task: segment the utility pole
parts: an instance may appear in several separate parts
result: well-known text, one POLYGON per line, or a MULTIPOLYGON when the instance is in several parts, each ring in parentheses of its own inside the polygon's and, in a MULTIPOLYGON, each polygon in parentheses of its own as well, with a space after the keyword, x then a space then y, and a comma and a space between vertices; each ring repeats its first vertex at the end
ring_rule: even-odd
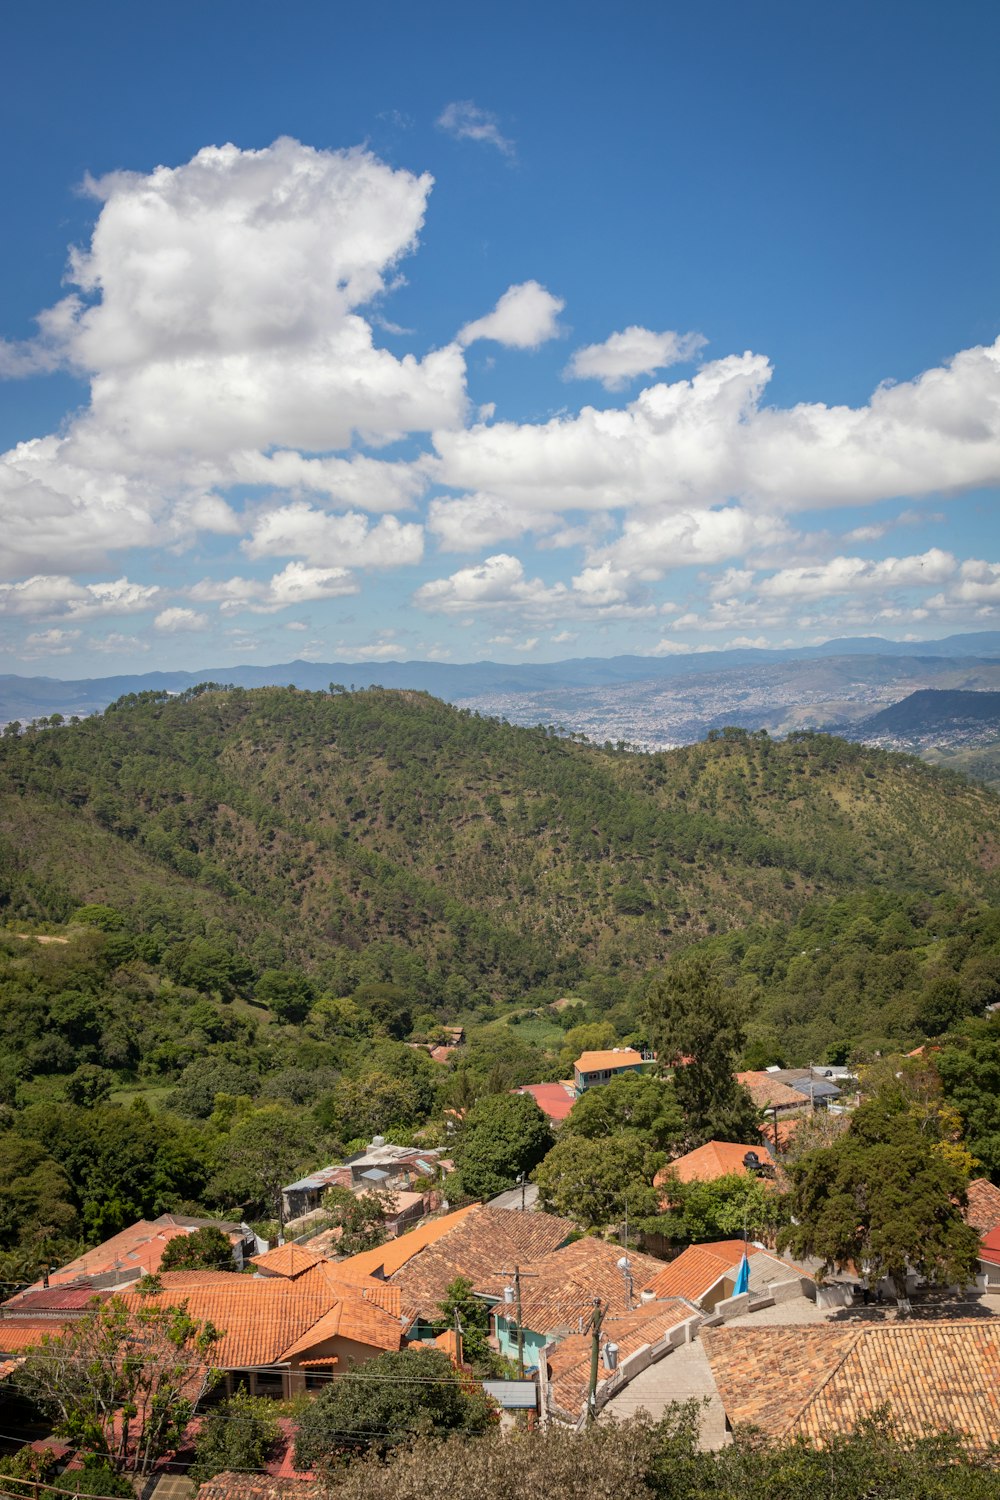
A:
POLYGON ((599 1298, 594 1299, 593 1309, 588 1322, 592 1337, 590 1371, 587 1404, 587 1424, 592 1425, 596 1415, 596 1391, 599 1367, 600 1333, 607 1307, 603 1308, 599 1298))
POLYGON ((524 1350, 523 1337, 521 1284, 522 1274, 529 1277, 537 1276, 537 1273, 521 1273, 519 1265, 515 1265, 513 1271, 504 1270, 499 1273, 505 1276, 512 1275, 514 1281, 517 1327, 517 1352, 518 1374, 519 1379, 524 1379, 524 1350))
POLYGON ((522 1312, 521 1283, 520 1270, 519 1266, 515 1266, 515 1280, 517 1327, 517 1350, 518 1378, 524 1380, 524 1354, 522 1312))

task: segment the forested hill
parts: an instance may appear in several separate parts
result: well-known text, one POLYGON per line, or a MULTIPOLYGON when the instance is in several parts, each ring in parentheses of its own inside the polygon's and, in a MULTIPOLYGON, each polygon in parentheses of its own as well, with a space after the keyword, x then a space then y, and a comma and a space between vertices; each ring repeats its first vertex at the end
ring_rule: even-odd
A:
POLYGON ((892 734, 911 738, 915 741, 938 734, 953 734, 962 728, 976 726, 1000 736, 1000 692, 923 689, 857 723, 852 731, 858 738, 892 734))
POLYGON ((63 921, 83 902, 104 902, 128 912, 132 930, 182 928, 223 936, 256 968, 287 961, 332 972, 362 956, 373 977, 420 985, 432 1001, 450 975, 499 994, 572 982, 588 974, 643 970, 694 938, 750 922, 793 917, 811 896, 872 886, 1000 899, 1000 801, 991 793, 905 758, 812 733, 775 743, 763 735, 728 730, 698 745, 650 756, 597 747, 475 716, 414 692, 373 689, 355 693, 233 689, 119 700, 99 718, 7 735, 0 742, 0 896, 7 920, 63 921))

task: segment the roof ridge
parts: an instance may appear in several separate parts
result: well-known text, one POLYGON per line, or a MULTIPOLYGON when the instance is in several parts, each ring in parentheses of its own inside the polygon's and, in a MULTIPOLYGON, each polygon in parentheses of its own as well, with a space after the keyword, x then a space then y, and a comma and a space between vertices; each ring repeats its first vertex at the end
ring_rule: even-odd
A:
POLYGON ((809 1406, 816 1400, 834 1377, 843 1367, 847 1359, 854 1353, 866 1330, 859 1328, 841 1357, 810 1392, 794 1413, 785 1428, 785 1432, 789 1432, 800 1422, 809 1406))

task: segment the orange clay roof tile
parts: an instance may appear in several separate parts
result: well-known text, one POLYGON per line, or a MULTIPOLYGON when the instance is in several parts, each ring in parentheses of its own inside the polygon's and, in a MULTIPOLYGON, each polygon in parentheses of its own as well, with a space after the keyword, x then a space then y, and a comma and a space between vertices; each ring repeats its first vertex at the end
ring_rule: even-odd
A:
MULTIPOLYGON (((606 1317, 602 1326, 602 1338, 618 1345, 619 1364, 645 1345, 658 1342, 670 1329, 696 1313, 691 1305, 679 1298, 647 1305, 636 1310, 606 1317)), ((592 1341, 592 1335, 575 1333, 560 1340, 550 1351, 547 1357, 553 1407, 570 1419, 580 1417, 585 1406, 589 1381, 592 1341)), ((607 1379, 607 1372, 601 1365, 598 1380, 607 1379)))
POLYGON ((391 1279, 400 1288, 405 1304, 427 1316, 434 1314, 450 1283, 458 1276, 468 1277, 476 1288, 494 1286, 501 1275, 516 1265, 524 1266, 562 1245, 576 1228, 573 1221, 543 1212, 495 1209, 479 1206, 446 1235, 407 1262, 391 1279))
MULTIPOLYGON (((626 1313, 629 1297, 626 1282, 617 1264, 624 1252, 621 1246, 586 1236, 522 1267, 522 1323, 525 1328, 541 1335, 575 1327, 580 1318, 589 1316, 596 1297, 613 1314, 626 1313)), ((637 1300, 639 1287, 653 1275, 663 1262, 631 1250, 628 1255, 632 1274, 633 1296, 637 1300)), ((492 1277, 487 1281, 474 1284, 474 1290, 500 1297, 508 1277, 492 1277)), ((493 1310, 501 1318, 516 1318, 516 1306, 500 1301, 493 1310)))
POLYGON ((323 1261, 325 1257, 307 1248, 294 1243, 288 1243, 275 1247, 262 1254, 251 1257, 252 1264, 265 1273, 293 1279, 323 1261))
POLYGON ((834 1434, 852 1432, 860 1421, 885 1404, 901 1432, 914 1437, 955 1428, 975 1450, 990 1447, 1000 1423, 1000 1320, 986 1318, 975 1322, 885 1323, 840 1328, 825 1326, 703 1330, 702 1337, 729 1422, 760 1426, 772 1437, 800 1435, 820 1443, 834 1434))
POLYGON ((358 1276, 367 1277, 377 1275, 390 1276, 408 1262, 412 1257, 450 1232, 481 1205, 473 1204, 437 1218, 427 1219, 414 1228, 383 1245, 348 1258, 338 1263, 338 1274, 342 1279, 353 1280, 358 1276))
POLYGON ((1000 1189, 987 1179, 974 1179, 969 1185, 967 1192, 968 1202, 965 1214, 966 1222, 985 1236, 1000 1225, 1000 1189))
POLYGON ((750 1255, 757 1253, 757 1247, 752 1244, 745 1246, 743 1239, 690 1246, 668 1264, 660 1266, 656 1273, 640 1289, 654 1292, 658 1298, 683 1297, 697 1302, 723 1278, 734 1274, 742 1259, 745 1248, 750 1255))

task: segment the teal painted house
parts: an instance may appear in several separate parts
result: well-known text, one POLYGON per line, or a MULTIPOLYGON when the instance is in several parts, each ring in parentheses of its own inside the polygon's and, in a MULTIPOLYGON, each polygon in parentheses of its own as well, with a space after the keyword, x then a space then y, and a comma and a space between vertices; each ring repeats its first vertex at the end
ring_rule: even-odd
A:
POLYGON ((601 1051, 583 1052, 574 1064, 574 1084, 577 1097, 589 1088, 607 1084, 614 1077, 627 1072, 643 1073, 647 1060, 639 1052, 631 1048, 615 1048, 601 1051))
MULTIPOLYGON (((516 1308, 510 1304, 500 1303, 495 1309, 494 1325, 500 1354, 516 1363, 518 1354, 516 1308)), ((524 1331, 523 1340, 524 1362, 526 1370, 537 1369, 540 1363, 540 1354, 549 1338, 548 1333, 532 1330, 526 1327, 524 1331)))

